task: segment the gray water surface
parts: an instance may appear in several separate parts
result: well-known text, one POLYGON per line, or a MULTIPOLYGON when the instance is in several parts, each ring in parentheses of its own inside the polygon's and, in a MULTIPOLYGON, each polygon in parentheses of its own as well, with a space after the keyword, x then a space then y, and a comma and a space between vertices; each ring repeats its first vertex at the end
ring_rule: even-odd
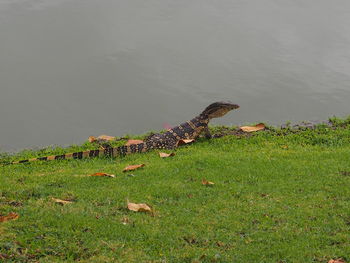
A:
POLYGON ((334 115, 343 116, 350 114, 350 1, 346 0, 252 0, 248 1, 238 0, 98 0, 0 0, 0 151, 10 151, 55 144, 64 145, 83 142, 90 135, 108 134, 118 136, 128 133, 135 134, 162 129, 165 123, 175 125, 195 116, 210 103, 219 100, 229 100, 240 105, 240 109, 215 122, 217 124, 235 125, 264 121, 277 125, 287 121, 322 120, 334 115))

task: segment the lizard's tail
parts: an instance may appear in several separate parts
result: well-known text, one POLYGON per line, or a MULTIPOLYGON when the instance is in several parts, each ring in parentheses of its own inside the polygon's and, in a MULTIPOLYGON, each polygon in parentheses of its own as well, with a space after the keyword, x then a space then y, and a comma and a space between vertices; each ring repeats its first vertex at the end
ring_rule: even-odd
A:
POLYGON ((58 160, 71 159, 81 159, 89 157, 95 157, 100 156, 113 155, 113 151, 111 150, 114 148, 105 148, 107 149, 102 149, 83 151, 77 152, 64 154, 60 155, 56 155, 41 157, 16 161, 7 163, 5 163, 9 165, 11 164, 15 164, 31 162, 40 161, 58 160))
POLYGON ((126 146, 122 146, 114 148, 111 147, 103 149, 99 149, 83 151, 73 153, 69 153, 60 155, 55 155, 28 159, 17 161, 6 163, 4 165, 16 164, 32 162, 39 161, 60 160, 69 159, 81 159, 90 157, 107 156, 113 157, 114 156, 122 156, 128 154, 140 152, 147 152, 147 146, 144 142, 139 144, 134 144, 126 146))
POLYGON ((140 153, 145 152, 149 149, 148 148, 146 144, 147 143, 141 143, 137 144, 134 144, 122 146, 115 148, 116 150, 117 148, 117 154, 121 155, 121 156, 134 153, 140 153))

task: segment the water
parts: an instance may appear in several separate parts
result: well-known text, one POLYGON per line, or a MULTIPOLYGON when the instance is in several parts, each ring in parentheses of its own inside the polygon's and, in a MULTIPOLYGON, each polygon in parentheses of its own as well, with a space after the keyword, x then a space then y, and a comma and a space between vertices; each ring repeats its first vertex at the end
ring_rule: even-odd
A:
POLYGON ((193 117, 210 103, 219 100, 229 100, 240 105, 240 109, 213 123, 218 124, 234 125, 264 121, 277 125, 287 121, 322 120, 334 115, 343 116, 350 114, 350 0, 285 0, 281 1, 271 0, 175 0, 132 0, 0 0, 0 151, 10 151, 55 144, 64 145, 83 142, 89 135, 107 134, 119 136, 128 133, 135 134, 162 129, 165 122, 174 125, 193 117))

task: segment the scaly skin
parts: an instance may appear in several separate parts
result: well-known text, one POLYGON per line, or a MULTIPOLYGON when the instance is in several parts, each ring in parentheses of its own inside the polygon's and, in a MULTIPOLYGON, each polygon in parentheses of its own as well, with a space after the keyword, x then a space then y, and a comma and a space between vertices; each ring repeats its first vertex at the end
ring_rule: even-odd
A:
POLYGON ((210 105, 199 115, 191 120, 181 124, 173 128, 162 134, 155 134, 147 138, 144 143, 128 145, 129 146, 123 146, 112 148, 112 147, 103 149, 91 150, 52 156, 42 157, 18 161, 9 164, 13 164, 31 162, 41 160, 79 159, 88 157, 107 156, 122 156, 128 154, 139 152, 145 152, 154 149, 175 149, 179 141, 185 139, 196 139, 200 134, 204 133, 206 138, 211 138, 211 135, 208 126, 209 121, 213 118, 221 117, 231 110, 239 108, 238 105, 227 102, 217 102, 210 105))

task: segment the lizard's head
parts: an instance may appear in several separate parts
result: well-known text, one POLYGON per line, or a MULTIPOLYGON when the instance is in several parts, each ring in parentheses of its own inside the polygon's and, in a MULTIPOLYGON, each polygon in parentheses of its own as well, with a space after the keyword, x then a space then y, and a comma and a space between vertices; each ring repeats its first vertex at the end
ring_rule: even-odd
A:
POLYGON ((204 115, 208 117, 209 119, 221 117, 223 116, 230 111, 235 109, 239 108, 239 105, 231 103, 232 102, 217 102, 210 104, 202 113, 202 115, 204 115))

